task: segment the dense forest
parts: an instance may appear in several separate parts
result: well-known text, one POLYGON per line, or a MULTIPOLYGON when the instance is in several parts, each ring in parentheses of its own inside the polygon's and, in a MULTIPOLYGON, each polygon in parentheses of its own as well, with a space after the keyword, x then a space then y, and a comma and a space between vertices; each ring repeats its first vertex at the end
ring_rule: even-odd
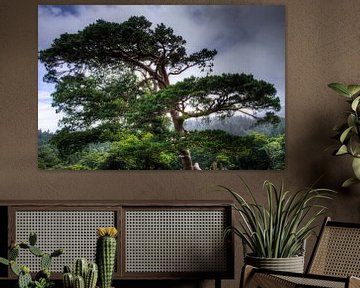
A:
POLYGON ((218 51, 205 49, 189 54, 186 50, 186 40, 162 23, 155 26, 143 16, 135 16, 122 23, 107 22, 102 19, 73 34, 65 33, 53 41, 50 48, 39 51, 39 59, 47 71, 43 81, 55 84, 55 90, 52 94, 52 106, 64 115, 59 124, 59 129, 54 133, 39 130, 38 166, 42 169, 96 170, 101 169, 126 170, 221 170, 244 169, 283 169, 285 161, 284 120, 276 115, 282 109, 273 84, 255 78, 250 73, 212 75, 213 60, 218 51), (171 78, 196 67, 204 76, 192 76, 171 84, 171 78))
MULTIPOLYGON (((277 125, 267 124, 257 125, 253 119, 247 117, 235 116, 224 121, 217 120, 207 121, 191 121, 185 125, 190 133, 188 143, 192 150, 192 156, 194 163, 198 163, 201 168, 205 170, 236 169, 249 169, 253 170, 264 169, 270 169, 277 170, 284 169, 285 159, 284 118, 277 125)), ((39 151, 39 169, 61 169, 84 170, 111 169, 162 169, 177 170, 182 169, 179 160, 175 142, 171 143, 171 138, 162 140, 149 134, 137 135, 122 135, 115 141, 90 143, 80 149, 73 147, 73 149, 63 151, 59 150, 52 139, 56 134, 46 131, 38 130, 39 151)))

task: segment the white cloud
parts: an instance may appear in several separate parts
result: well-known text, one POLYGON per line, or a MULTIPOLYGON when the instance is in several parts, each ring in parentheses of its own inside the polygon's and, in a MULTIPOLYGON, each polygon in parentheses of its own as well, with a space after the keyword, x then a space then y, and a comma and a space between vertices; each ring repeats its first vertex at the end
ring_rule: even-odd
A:
POLYGON ((59 128, 57 124, 59 120, 63 117, 63 113, 56 113, 54 108, 52 107, 51 106, 52 99, 49 92, 47 91, 39 91, 38 94, 38 129, 47 130, 54 132, 59 128))

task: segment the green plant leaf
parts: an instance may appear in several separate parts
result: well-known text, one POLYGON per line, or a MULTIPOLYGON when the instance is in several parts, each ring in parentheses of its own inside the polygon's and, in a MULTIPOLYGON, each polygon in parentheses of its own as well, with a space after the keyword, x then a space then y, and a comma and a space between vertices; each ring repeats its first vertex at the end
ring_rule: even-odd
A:
POLYGON ((351 126, 355 126, 356 122, 356 116, 352 113, 350 114, 349 115, 347 119, 347 123, 349 127, 351 126))
POLYGON ((356 110, 359 104, 360 98, 360 96, 356 97, 352 102, 351 107, 353 111, 357 111, 356 110))
POLYGON ((349 85, 348 84, 347 89, 349 92, 351 96, 353 96, 359 93, 360 91, 360 85, 349 85))
POLYGON ((327 86, 343 96, 350 98, 351 97, 351 93, 349 91, 347 86, 343 84, 339 83, 332 83, 327 86))
POLYGON ((354 177, 352 177, 343 182, 342 187, 347 188, 353 185, 358 184, 360 183, 360 180, 354 177))
POLYGON ((1 257, 0 258, 0 263, 5 265, 9 265, 9 260, 5 258, 1 257))
POLYGON ((360 180, 360 158, 355 157, 353 160, 352 165, 353 170, 356 177, 356 178, 360 180))
POLYGON ((336 153, 336 155, 343 155, 348 153, 348 150, 346 145, 342 145, 338 150, 336 153))
POLYGON ((343 144, 346 139, 349 133, 352 129, 354 127, 349 127, 345 130, 344 130, 340 137, 341 144, 342 142, 343 144))

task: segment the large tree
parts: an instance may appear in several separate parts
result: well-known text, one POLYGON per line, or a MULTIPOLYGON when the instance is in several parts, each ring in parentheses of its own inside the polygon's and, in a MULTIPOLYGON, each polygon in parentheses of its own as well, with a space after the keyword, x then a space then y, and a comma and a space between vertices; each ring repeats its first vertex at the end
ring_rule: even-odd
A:
MULTIPOLYGON (((188 55, 186 49, 186 42, 181 36, 175 35, 172 28, 159 24, 152 28, 152 24, 144 17, 132 17, 121 23, 114 23, 100 20, 73 34, 66 33, 54 40, 50 48, 40 51, 39 58, 47 70, 45 81, 56 83, 56 90, 53 94, 53 106, 66 115, 60 122, 66 131, 81 131, 104 125, 110 125, 132 129, 149 129, 155 134, 167 128, 167 118, 171 120, 173 127, 179 138, 186 138, 187 134, 184 124, 187 119, 192 118, 210 117, 214 115, 221 117, 229 117, 237 113, 244 113, 259 120, 274 121, 278 118, 273 114, 280 109, 280 103, 273 85, 264 81, 255 79, 252 75, 236 74, 208 75, 212 72, 213 60, 218 51, 205 49, 188 55), (171 77, 182 73, 192 67, 196 67, 207 74, 203 77, 190 77, 174 84, 170 84, 171 77), (260 112, 255 115, 253 111, 260 112)), ((184 147, 178 147, 183 169, 192 170, 193 166, 189 149, 184 143, 184 147)))

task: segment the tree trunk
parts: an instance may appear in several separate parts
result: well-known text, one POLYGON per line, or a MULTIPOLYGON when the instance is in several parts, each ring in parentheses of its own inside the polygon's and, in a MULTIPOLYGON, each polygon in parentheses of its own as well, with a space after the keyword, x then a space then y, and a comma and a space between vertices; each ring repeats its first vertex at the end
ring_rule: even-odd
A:
MULTIPOLYGON (((176 109, 171 109, 170 113, 174 127, 175 130, 181 137, 186 135, 187 132, 184 127, 184 119, 176 109)), ((184 148, 179 150, 180 154, 179 156, 181 160, 182 164, 183 170, 194 170, 190 152, 188 149, 184 148)), ((166 88, 170 83, 169 84, 169 79, 165 68, 163 67, 160 71, 160 77, 163 81, 158 81, 160 90, 166 88)))
MULTIPOLYGON (((187 132, 186 131, 183 124, 184 124, 184 119, 180 116, 179 112, 175 110, 171 110, 170 112, 175 131, 179 133, 180 136, 185 136, 187 132)), ((182 165, 184 170, 193 170, 193 166, 190 151, 185 148, 180 150, 180 154, 179 156, 181 159, 182 165)))

